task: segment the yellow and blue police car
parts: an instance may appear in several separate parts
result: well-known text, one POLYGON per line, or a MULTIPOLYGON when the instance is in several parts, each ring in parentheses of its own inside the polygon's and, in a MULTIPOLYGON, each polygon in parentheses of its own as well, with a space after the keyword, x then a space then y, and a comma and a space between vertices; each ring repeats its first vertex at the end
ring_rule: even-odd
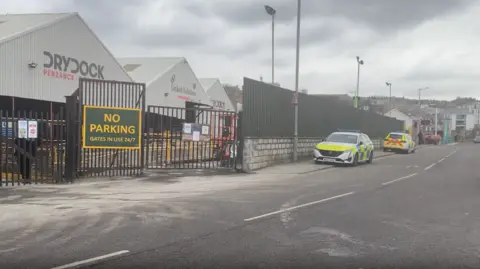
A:
POLYGON ((373 163, 374 146, 368 135, 364 134, 359 131, 338 131, 331 134, 323 141, 316 145, 313 153, 315 163, 336 164, 347 164, 355 167, 358 163, 373 163))
POLYGON ((407 133, 401 132, 391 132, 385 137, 383 146, 383 150, 386 151, 390 151, 394 152, 405 153, 407 154, 411 152, 414 153, 416 148, 416 144, 412 137, 407 133))

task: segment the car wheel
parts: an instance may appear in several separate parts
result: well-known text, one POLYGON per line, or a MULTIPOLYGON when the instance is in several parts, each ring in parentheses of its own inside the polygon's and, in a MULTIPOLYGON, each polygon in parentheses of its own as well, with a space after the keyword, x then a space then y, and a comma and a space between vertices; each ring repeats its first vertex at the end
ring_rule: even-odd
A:
POLYGON ((353 161, 351 165, 352 166, 357 166, 358 164, 358 154, 355 154, 353 161))
POLYGON ((371 164, 373 161, 373 151, 372 151, 369 156, 369 160, 368 158, 367 163, 371 164))

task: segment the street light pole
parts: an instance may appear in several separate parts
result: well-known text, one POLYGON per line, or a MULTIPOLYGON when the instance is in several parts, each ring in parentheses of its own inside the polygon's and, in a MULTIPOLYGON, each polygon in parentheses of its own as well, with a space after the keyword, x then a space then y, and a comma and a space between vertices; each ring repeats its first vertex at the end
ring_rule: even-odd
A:
POLYGON ((391 89, 392 85, 390 82, 386 82, 386 84, 389 88, 389 104, 390 108, 389 110, 390 112, 389 113, 391 117, 391 110, 393 109, 392 104, 392 93, 391 89))
POLYGON ((293 161, 297 161, 298 139, 298 103, 299 71, 299 67, 300 45, 300 39, 301 5, 301 0, 297 0, 297 24, 296 47, 296 71, 295 80, 294 113, 294 129, 293 152, 293 161))
POLYGON ((421 92, 425 90, 429 89, 429 87, 424 87, 426 88, 422 88, 418 89, 419 103, 418 101, 420 108, 421 106, 421 92))
POLYGON ((359 88, 360 70, 360 65, 363 65, 364 63, 364 61, 359 59, 361 58, 358 56, 356 56, 358 68, 357 73, 357 86, 355 96, 354 107, 357 108, 358 108, 358 104, 359 88))
POLYGON ((272 71, 272 84, 276 83, 275 82, 274 77, 274 70, 275 62, 274 57, 275 59, 274 48, 274 36, 275 24, 275 20, 276 10, 270 6, 266 5, 265 4, 265 9, 268 14, 272 17, 272 57, 272 67, 271 65, 272 71))

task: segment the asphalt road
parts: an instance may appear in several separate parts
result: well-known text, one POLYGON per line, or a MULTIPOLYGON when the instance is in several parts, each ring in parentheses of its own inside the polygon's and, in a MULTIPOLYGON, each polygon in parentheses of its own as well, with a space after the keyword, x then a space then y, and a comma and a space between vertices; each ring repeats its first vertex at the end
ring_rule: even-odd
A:
MULTIPOLYGON (((253 184, 241 176, 230 179, 235 186, 196 196, 180 196, 163 204, 152 201, 150 207, 134 204, 126 211, 101 213, 95 220, 78 218, 75 225, 69 224, 58 230, 71 236, 46 236, 42 239, 44 231, 10 242, 12 248, 21 243, 21 249, 0 252, 0 263, 4 263, 4 268, 50 268, 76 262, 80 264, 89 259, 97 259, 97 263, 88 268, 235 268, 239 267, 282 268, 300 267, 305 268, 480 268, 480 148, 472 144, 466 144, 427 147, 409 155, 395 155, 376 160, 371 164, 350 168, 341 167, 300 175, 263 177, 253 178, 264 183, 253 184), (169 217, 155 218, 160 211, 169 217), (116 220, 123 225, 112 225, 112 220, 116 220)), ((0 233, 0 240, 9 239, 0 233)))

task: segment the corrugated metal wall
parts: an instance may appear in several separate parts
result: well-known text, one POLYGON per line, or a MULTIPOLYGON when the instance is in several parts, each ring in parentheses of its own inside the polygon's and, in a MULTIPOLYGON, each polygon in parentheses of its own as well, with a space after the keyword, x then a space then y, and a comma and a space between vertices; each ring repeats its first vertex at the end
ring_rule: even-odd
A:
MULTIPOLYGON (((323 137, 338 129, 351 129, 360 130, 368 135, 372 138, 380 138, 386 136, 389 132, 402 130, 403 126, 403 122, 368 111, 359 110, 330 99, 299 93, 299 120, 298 125, 299 137, 323 137)), ((244 77, 243 96, 243 123, 244 133, 246 137, 293 137, 294 120, 293 91, 244 77)))

